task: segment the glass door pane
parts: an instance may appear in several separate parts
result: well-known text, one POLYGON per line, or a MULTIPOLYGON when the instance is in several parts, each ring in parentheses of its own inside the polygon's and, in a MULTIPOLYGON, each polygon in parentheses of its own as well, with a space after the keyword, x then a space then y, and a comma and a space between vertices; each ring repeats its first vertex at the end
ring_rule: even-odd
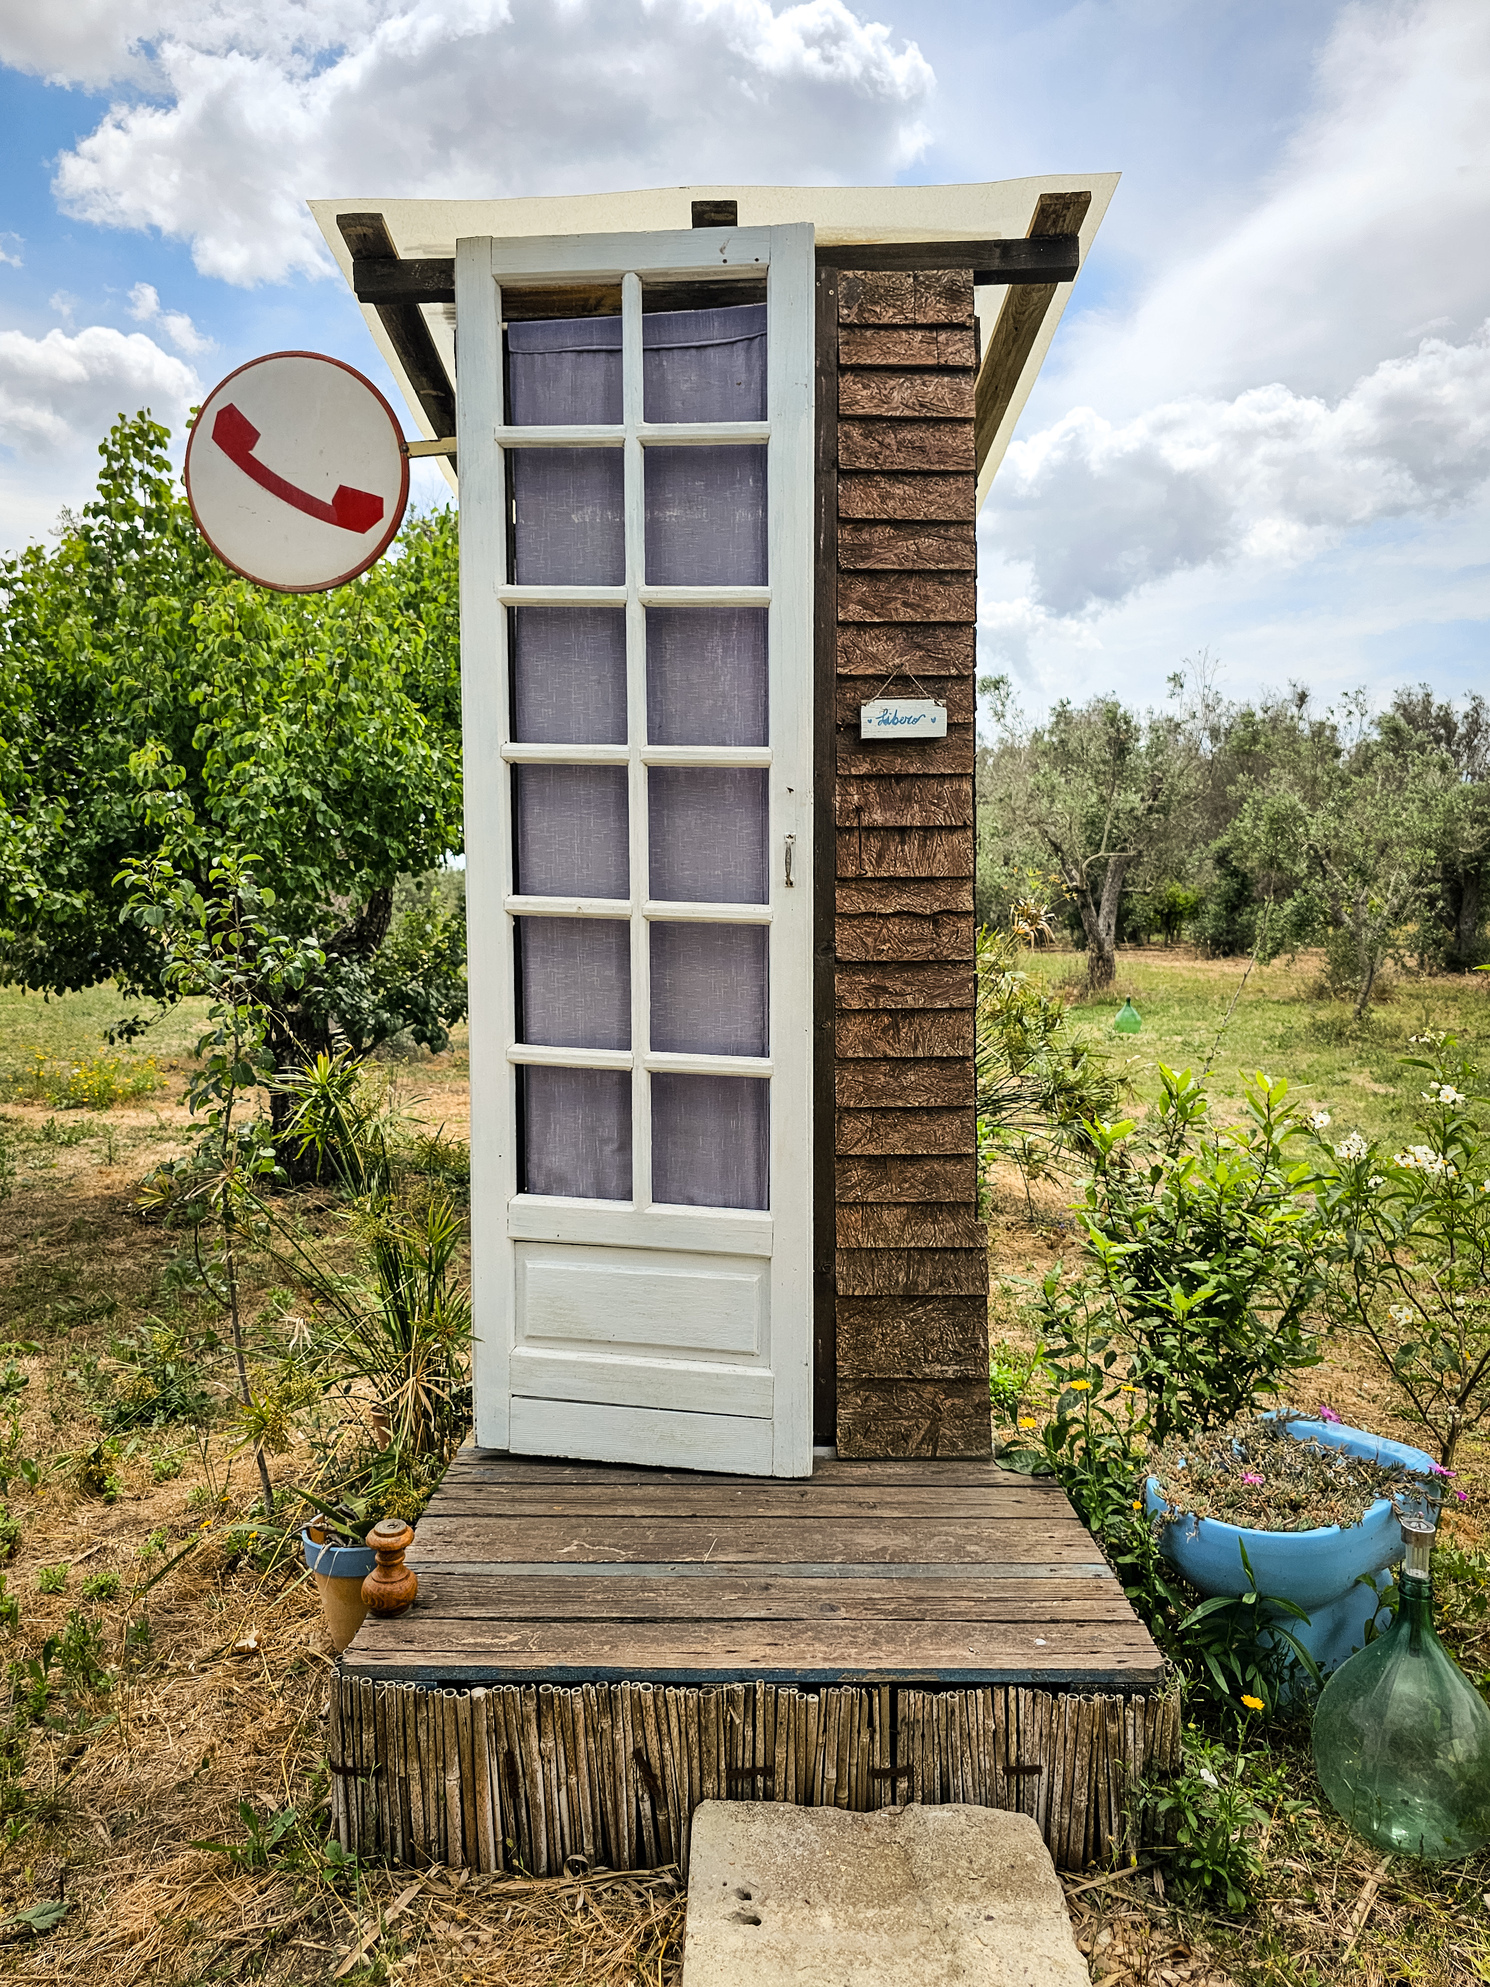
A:
POLYGON ((508 328, 512 588, 527 590, 512 608, 513 732, 518 761, 513 767, 514 891, 524 901, 516 929, 525 1189, 530 1193, 761 1210, 769 1204, 769 821, 767 478, 766 413, 766 306, 646 313, 640 284, 628 277, 622 316, 515 324, 508 328), (668 601, 666 589, 759 589, 756 599, 730 597, 668 601), (534 898, 574 898, 589 915, 536 916, 534 898), (699 921, 668 918, 666 905, 718 906, 699 921), (586 599, 594 588, 624 588, 625 603, 586 599), (547 446, 542 429, 564 426, 563 446, 547 446), (580 1061, 614 1055, 615 1068, 580 1061), (677 444, 654 431, 678 426, 677 444))

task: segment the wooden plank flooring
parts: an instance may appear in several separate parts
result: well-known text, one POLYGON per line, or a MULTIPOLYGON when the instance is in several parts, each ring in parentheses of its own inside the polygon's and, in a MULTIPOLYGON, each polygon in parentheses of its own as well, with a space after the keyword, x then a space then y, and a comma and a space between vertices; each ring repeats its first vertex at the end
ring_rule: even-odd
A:
POLYGON ((420 1575, 419 1601, 405 1617, 366 1624, 342 1659, 347 1676, 446 1685, 601 1682, 982 1685, 1001 1683, 1084 1690, 1147 1690, 1161 1683, 1162 1659, 1059 1487, 978 1462, 818 1460, 812 1479, 783 1481, 543 1461, 466 1448, 458 1455, 420 1523, 409 1561, 420 1575))

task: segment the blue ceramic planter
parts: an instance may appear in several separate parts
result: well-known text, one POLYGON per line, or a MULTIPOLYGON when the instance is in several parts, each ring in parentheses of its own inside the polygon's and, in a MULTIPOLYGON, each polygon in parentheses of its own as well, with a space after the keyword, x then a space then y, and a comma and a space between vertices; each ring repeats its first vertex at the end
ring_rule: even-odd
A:
MULTIPOLYGON (((1245 1546, 1258 1593, 1293 1602, 1310 1616, 1309 1625, 1290 1620, 1286 1625, 1327 1674, 1365 1645, 1367 1628, 1380 1611, 1376 1588, 1362 1583, 1364 1576, 1375 1577, 1400 1560, 1403 1549, 1399 1524, 1389 1498, 1375 1500, 1359 1525, 1343 1529, 1335 1526, 1300 1532, 1274 1532, 1233 1526, 1214 1519, 1183 1518, 1161 1530, 1161 1549, 1191 1584, 1207 1595, 1242 1595, 1250 1590, 1240 1551, 1245 1546)), ((1288 1433, 1368 1459, 1397 1464, 1428 1477, 1433 1460, 1423 1451, 1338 1423, 1289 1419, 1288 1433)), ((1152 1476, 1147 1481, 1146 1503, 1151 1516, 1169 1508, 1152 1476)))
POLYGON ((302 1530, 302 1545, 307 1569, 328 1578, 363 1580, 376 1566, 376 1552, 364 1545, 339 1545, 330 1541, 316 1542, 307 1530, 302 1530))
POLYGON ((335 1650, 339 1653, 352 1641, 368 1611, 361 1595, 362 1582, 377 1564, 376 1552, 367 1546, 315 1541, 307 1528, 301 1532, 306 1566, 314 1577, 322 1605, 323 1616, 335 1650))

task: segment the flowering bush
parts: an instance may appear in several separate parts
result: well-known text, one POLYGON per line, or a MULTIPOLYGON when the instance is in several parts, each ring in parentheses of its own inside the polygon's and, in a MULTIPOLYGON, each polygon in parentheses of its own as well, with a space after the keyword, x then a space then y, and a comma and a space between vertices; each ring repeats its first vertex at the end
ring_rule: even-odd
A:
POLYGON ((1137 1132, 1132 1122, 1088 1127, 1097 1149, 1095 1171, 1078 1211, 1083 1227, 1081 1272, 1069 1285, 1056 1273, 1046 1280, 1040 1305, 1046 1364, 1062 1384, 1052 1438, 1065 1447, 1064 1423, 1079 1415, 1088 1426, 1106 1405, 1118 1411, 1124 1433, 1135 1409, 1145 1434, 1162 1443, 1174 1432, 1196 1433, 1251 1410, 1260 1397, 1277 1394, 1288 1373, 1318 1362, 1306 1317, 1322 1286, 1318 1221, 1311 1199, 1315 1170, 1295 1145, 1305 1136, 1285 1085, 1258 1074, 1246 1092, 1248 1117, 1244 1124, 1217 1130, 1210 1122, 1206 1094, 1190 1075, 1160 1066, 1162 1092, 1154 1131, 1137 1132))
POLYGON ((1405 1414, 1428 1431, 1445 1472, 1450 1471, 1461 1435, 1490 1416, 1490 1140, 1481 1123, 1486 1087, 1480 1072, 1451 1036, 1430 1035, 1413 1040, 1420 1054, 1405 1059, 1403 1067, 1426 1075, 1417 1142, 1390 1154, 1355 1132, 1331 1147, 1320 1136, 1320 1204, 1328 1242, 1327 1315, 1332 1327, 1366 1346, 1396 1389, 1405 1414))

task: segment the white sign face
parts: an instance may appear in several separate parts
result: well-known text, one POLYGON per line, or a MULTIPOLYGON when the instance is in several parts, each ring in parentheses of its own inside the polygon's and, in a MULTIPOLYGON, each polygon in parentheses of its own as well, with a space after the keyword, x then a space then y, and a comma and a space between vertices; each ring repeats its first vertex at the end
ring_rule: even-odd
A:
POLYGON ((185 482, 195 520, 217 556, 237 572, 265 587, 286 592, 325 591, 359 576, 382 554, 400 526, 408 496, 408 454, 394 411, 372 383, 338 359, 289 351, 254 360, 227 376, 210 394, 194 423, 186 453, 185 482))
POLYGON ((912 700, 880 698, 861 704, 861 738, 912 740, 943 738, 948 734, 946 704, 931 700, 912 700))

